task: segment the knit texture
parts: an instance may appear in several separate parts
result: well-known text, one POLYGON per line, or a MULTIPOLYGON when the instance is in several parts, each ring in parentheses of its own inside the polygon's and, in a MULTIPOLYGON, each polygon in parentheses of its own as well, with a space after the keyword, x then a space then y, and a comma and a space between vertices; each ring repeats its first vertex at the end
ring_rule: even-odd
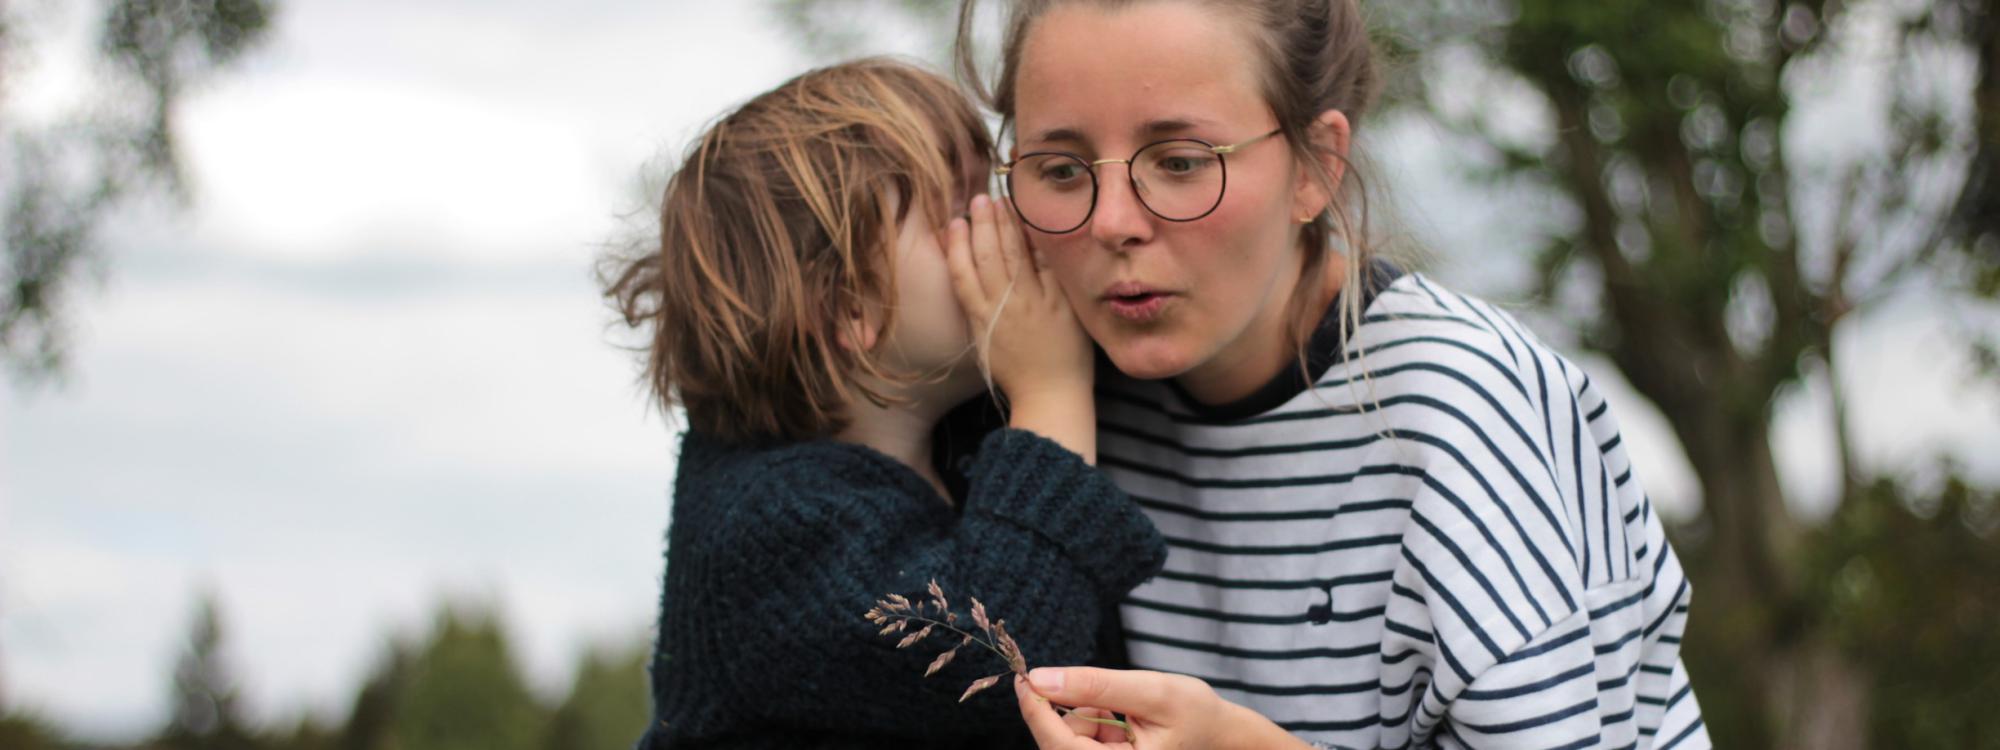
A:
POLYGON ((1003 618, 1032 665, 1081 664, 1093 658, 1100 624, 1126 592, 1161 569, 1167 552, 1162 537, 1133 502, 1076 454, 1032 433, 1004 428, 985 437, 967 472, 965 498, 951 506, 918 473, 871 448, 826 440, 761 447, 730 445, 690 432, 682 440, 652 676, 655 716, 640 748, 881 747, 898 740, 942 747, 1032 747, 1006 683, 958 704, 968 682, 1007 670, 1000 658, 975 646, 965 648, 951 665, 928 679, 922 673, 941 648, 956 642, 943 638, 901 651, 861 616, 885 593, 919 597, 934 578, 960 609, 977 596, 996 618, 1003 618))

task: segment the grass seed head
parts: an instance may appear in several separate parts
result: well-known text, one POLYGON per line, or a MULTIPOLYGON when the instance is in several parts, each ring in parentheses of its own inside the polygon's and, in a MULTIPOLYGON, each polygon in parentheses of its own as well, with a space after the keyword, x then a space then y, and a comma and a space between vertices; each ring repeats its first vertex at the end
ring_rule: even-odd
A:
POLYGON ((975 694, 986 689, 991 687, 996 684, 1000 678, 1007 675, 1003 674, 995 675, 983 678, 972 683, 959 699, 961 703, 975 694))

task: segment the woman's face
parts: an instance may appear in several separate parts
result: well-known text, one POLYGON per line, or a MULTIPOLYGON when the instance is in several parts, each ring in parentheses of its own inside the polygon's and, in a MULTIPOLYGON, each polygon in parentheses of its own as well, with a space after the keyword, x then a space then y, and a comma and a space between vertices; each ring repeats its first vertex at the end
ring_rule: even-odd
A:
MULTIPOLYGON (((1058 276, 1082 324, 1123 373, 1144 379, 1178 378, 1196 397, 1211 404, 1240 398, 1265 383, 1292 357, 1285 312, 1300 270, 1297 217, 1316 212, 1307 183, 1282 137, 1273 137, 1227 155, 1227 189, 1212 214, 1191 222, 1170 222, 1155 216, 1134 196, 1126 164, 1099 165, 1097 206, 1087 225, 1062 235, 1029 230, 1030 241, 1058 276)), ((1067 151, 1089 160, 1130 158, 1138 148, 1165 138, 1190 137, 1221 145, 1246 141, 1278 127, 1257 83, 1257 53, 1241 23, 1190 3, 1165 0, 1109 9, 1072 5, 1053 10, 1037 21, 1024 41, 1016 87, 1016 152, 1067 151)))

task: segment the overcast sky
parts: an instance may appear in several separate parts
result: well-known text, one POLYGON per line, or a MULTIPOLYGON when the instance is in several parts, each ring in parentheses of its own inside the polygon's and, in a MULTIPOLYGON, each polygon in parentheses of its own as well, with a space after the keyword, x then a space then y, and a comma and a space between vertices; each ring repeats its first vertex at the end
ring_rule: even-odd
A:
MULTIPOLYGON (((534 683, 554 694, 585 645, 644 637, 654 611, 672 465, 670 429, 647 411, 628 355, 615 349, 589 273, 592 259, 638 202, 641 165, 680 148, 712 116, 808 65, 754 2, 285 1, 274 42, 216 85, 189 98, 181 124, 197 202, 189 212, 135 211, 108 231, 109 283, 81 295, 69 382, 55 391, 0 390, 0 693, 93 737, 133 737, 163 720, 170 675, 198 591, 217 592, 250 708, 258 717, 341 716, 388 634, 419 632, 442 596, 496 602, 513 630, 534 683)), ((1863 356, 1847 371, 1863 451, 1884 466, 1946 447, 1998 482, 2000 465, 1974 448, 2000 439, 2000 397, 1962 390, 1964 369, 1923 305, 1904 305, 1850 327, 1842 340, 1863 356)), ((1448 283, 1506 299, 1521 286, 1524 210, 1452 177, 1453 149, 1427 127, 1379 127, 1372 146, 1414 234, 1438 254, 1430 269, 1448 283)), ((45 40, 9 92, 8 116, 50 117, 87 89, 88 2, 28 4, 45 40)), ((1599 360, 1583 361, 1610 388, 1649 490, 1664 504, 1686 510, 1699 494, 1661 419, 1599 360)), ((1831 489, 1819 391, 1807 387, 1786 401, 1777 441, 1788 487, 1808 505, 1831 489)))

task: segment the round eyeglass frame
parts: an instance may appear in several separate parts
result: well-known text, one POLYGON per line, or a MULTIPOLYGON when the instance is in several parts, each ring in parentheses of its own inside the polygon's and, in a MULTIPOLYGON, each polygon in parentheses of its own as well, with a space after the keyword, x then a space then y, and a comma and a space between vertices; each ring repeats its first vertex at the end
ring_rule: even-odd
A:
POLYGON ((1037 224, 1015 205, 1016 216, 1031 227, 1048 234, 1064 234, 1076 231, 1089 223, 1094 215, 1099 195, 1098 167, 1109 164, 1123 164, 1127 166, 1127 178, 1136 199, 1148 212, 1165 221, 1181 223, 1196 221, 1213 213, 1220 205, 1227 189, 1228 173, 1226 156, 1283 132, 1281 127, 1258 136, 1231 144, 1219 146, 1197 138, 1171 138, 1144 144, 1127 159, 1103 159, 1091 161, 1073 153, 1058 151, 1040 151, 1028 153, 994 167, 995 174, 1003 178, 1010 201, 1015 201, 1016 193, 1012 180, 1014 167, 1022 161, 1036 156, 1057 156, 1069 158, 1085 165, 1091 180, 1090 207, 1076 224, 1065 229, 1050 229, 1037 224), (1213 203, 1199 214, 1185 218, 1175 218, 1163 214, 1146 200, 1131 165, 1147 150, 1168 143, 1188 143, 1197 144, 1218 157, 1220 181, 1213 203))

